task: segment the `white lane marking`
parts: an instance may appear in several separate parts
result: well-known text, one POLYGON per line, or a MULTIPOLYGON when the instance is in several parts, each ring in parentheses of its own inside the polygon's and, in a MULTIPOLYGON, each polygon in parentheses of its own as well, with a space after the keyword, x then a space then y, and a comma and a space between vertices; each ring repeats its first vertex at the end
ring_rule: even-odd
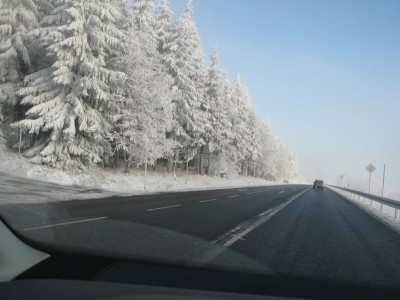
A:
POLYGON ((255 225, 253 226, 249 226, 251 227, 247 228, 239 233, 235 235, 230 239, 223 244, 223 246, 228 247, 230 246, 239 240, 242 240, 244 236, 251 232, 254 229, 260 225, 255 225))
POLYGON ((232 195, 227 197, 230 197, 228 198, 238 197, 240 195, 232 195))
POLYGON ((268 190, 262 190, 260 191, 253 192, 245 193, 249 195, 251 194, 254 194, 264 192, 268 190))
POLYGON ((259 214, 259 216, 263 216, 269 213, 272 209, 272 208, 264 212, 259 214))
POLYGON ((290 201, 294 200, 299 197, 304 193, 311 189, 311 187, 307 188, 292 196, 287 200, 290 201))
POLYGON ((278 194, 286 193, 284 192, 286 191, 282 191, 278 192, 278 194))
POLYGON ((80 220, 76 221, 72 221, 60 223, 53 224, 40 226, 28 228, 22 229, 26 231, 31 230, 46 228, 60 226, 68 225, 73 224, 87 222, 91 221, 95 221, 109 218, 106 216, 102 217, 95 218, 80 220))
POLYGON ((181 206, 182 205, 171 205, 173 206, 169 206, 157 208, 149 209, 147 210, 148 212, 153 211, 166 209, 173 208, 181 206))
POLYGON ((216 199, 207 199, 209 200, 204 200, 198 201, 201 203, 209 202, 218 200, 216 199))
POLYGON ((247 191, 249 189, 237 189, 240 191, 247 191))
POLYGON ((212 244, 216 244, 219 243, 223 240, 234 234, 236 232, 240 230, 241 228, 241 226, 238 226, 230 230, 224 234, 223 234, 217 238, 217 239, 212 242, 212 244))
POLYGON ((284 202, 277 206, 266 211, 251 219, 241 223, 235 227, 235 229, 229 231, 216 239, 211 243, 215 244, 219 244, 223 246, 228 247, 232 245, 238 241, 243 239, 245 236, 256 228, 268 221, 268 220, 304 193, 310 189, 307 188, 289 198, 284 202))

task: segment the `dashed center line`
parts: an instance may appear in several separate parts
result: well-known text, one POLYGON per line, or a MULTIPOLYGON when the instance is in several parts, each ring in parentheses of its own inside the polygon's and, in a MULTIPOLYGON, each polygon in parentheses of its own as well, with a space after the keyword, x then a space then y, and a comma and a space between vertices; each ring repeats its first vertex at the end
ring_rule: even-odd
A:
POLYGON ((228 198, 238 197, 240 195, 230 195, 232 196, 228 196, 228 198))
POLYGON ((198 202, 202 203, 214 201, 218 200, 216 198, 214 199, 202 200, 198 202))
POLYGON ((249 195, 251 194, 254 194, 264 192, 268 190, 260 190, 262 191, 251 192, 245 193, 249 195))
POLYGON ((278 192, 278 194, 286 193, 284 192, 286 191, 282 191, 278 192))
POLYGON ((40 229, 52 227, 68 225, 73 224, 87 222, 91 221, 95 221, 109 218, 106 216, 103 217, 93 218, 81 220, 65 222, 53 224, 40 226, 28 228, 23 229, 24 231, 40 229))
POLYGON ((179 207, 182 205, 178 204, 180 205, 175 205, 163 207, 155 208, 146 210, 149 212, 152 211, 167 209, 172 208, 179 207))

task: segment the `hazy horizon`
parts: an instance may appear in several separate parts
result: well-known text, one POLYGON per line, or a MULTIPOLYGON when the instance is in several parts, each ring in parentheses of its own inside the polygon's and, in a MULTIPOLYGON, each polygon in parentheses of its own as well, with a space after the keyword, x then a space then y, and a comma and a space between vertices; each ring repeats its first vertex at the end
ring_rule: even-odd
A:
MULTIPOLYGON (((251 97, 260 117, 268 117, 271 121, 273 130, 297 156, 304 182, 320 177, 327 182, 338 183, 338 176, 343 174, 343 185, 365 190, 368 189, 368 173, 364 168, 371 162, 378 169, 373 173, 371 192, 380 193, 384 163, 386 163, 386 177, 385 190, 400 194, 398 172, 400 168, 399 147, 399 133, 395 130, 400 127, 399 115, 400 111, 400 20, 398 16, 400 1, 336 1, 332 2, 310 1, 284 1, 194 0, 194 16, 202 42, 206 60, 215 46, 220 54, 220 68, 228 72, 232 78, 238 73, 249 88, 251 97)), ((177 18, 180 14, 187 0, 171 0, 170 4, 177 18)))

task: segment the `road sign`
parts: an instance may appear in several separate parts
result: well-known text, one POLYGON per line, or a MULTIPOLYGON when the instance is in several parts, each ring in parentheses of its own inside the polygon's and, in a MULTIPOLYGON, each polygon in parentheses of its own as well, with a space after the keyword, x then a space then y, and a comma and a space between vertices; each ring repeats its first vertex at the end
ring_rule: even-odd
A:
POLYGON ((373 166, 371 162, 366 168, 366 169, 369 173, 370 174, 369 178, 369 182, 368 193, 370 193, 371 179, 371 175, 376 169, 374 165, 373 166))
POLYGON ((373 166, 371 162, 366 168, 366 169, 370 174, 374 172, 376 169, 374 165, 373 166))

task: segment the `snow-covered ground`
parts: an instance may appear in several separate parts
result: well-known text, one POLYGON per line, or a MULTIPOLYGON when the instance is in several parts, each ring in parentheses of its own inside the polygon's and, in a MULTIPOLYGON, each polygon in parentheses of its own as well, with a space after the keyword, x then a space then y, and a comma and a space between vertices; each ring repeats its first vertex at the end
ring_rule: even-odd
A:
POLYGON ((186 172, 178 172, 176 180, 172 174, 167 174, 163 169, 156 172, 150 171, 145 182, 144 172, 140 170, 133 170, 129 173, 108 169, 103 169, 92 165, 82 172, 64 171, 45 166, 32 164, 16 154, 6 149, 0 149, 0 204, 9 203, 38 202, 57 201, 75 199, 84 199, 104 197, 115 195, 127 195, 151 193, 226 188, 235 187, 275 185, 276 183, 256 178, 239 176, 234 178, 224 178, 195 175, 186 176, 186 172))
POLYGON ((354 194, 345 192, 345 191, 336 188, 330 187, 330 188, 344 197, 350 201, 351 201, 371 215, 380 220, 400 233, 400 210, 397 211, 397 218, 396 213, 395 208, 384 205, 383 206, 379 203, 363 197, 359 197, 354 194))

